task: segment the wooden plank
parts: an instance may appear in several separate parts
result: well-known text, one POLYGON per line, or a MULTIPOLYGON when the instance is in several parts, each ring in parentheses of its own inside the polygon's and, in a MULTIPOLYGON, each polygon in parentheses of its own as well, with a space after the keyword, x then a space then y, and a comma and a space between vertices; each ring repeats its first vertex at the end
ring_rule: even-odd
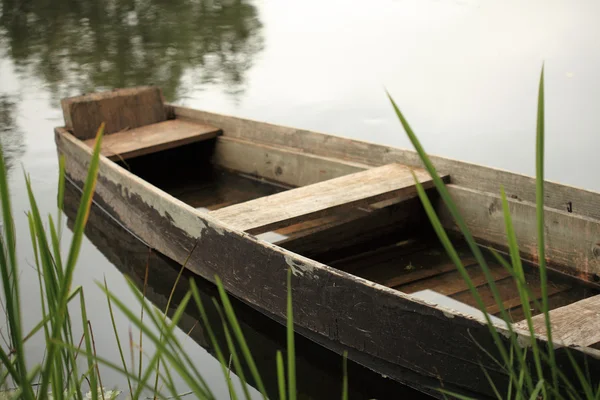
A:
MULTIPOLYGON (((208 125, 181 119, 169 120, 148 125, 111 134, 104 137, 102 145, 102 154, 113 160, 118 160, 130 158, 161 151, 196 142, 214 138, 220 133, 219 129, 208 125)), ((94 147, 95 138, 84 141, 89 146, 94 147)))
MULTIPOLYGON (((596 295, 550 311, 551 330, 553 338, 563 341, 565 345, 572 346, 581 346, 585 347, 600 342, 600 295, 596 295)), ((543 313, 532 318, 534 331, 541 335, 546 335, 546 325, 543 313)), ((525 329, 529 329, 525 320, 515 324, 518 328, 525 329)))
POLYGON ((282 147, 272 146, 220 136, 217 140, 213 157, 213 162, 222 167, 292 186, 305 186, 368 169, 366 165, 325 157, 308 154, 292 149, 282 147))
MULTIPOLYGON (((100 160, 99 176, 94 200, 120 222, 152 247, 196 273, 212 281, 219 275, 227 292, 281 321, 285 321, 287 306, 287 273, 293 271, 292 294, 295 323, 298 329, 338 344, 339 352, 348 349, 351 358, 361 354, 388 364, 386 375, 395 378, 398 368, 408 368, 425 377, 433 378, 447 387, 458 387, 487 396, 494 396, 483 370, 487 372, 500 391, 506 390, 507 376, 492 358, 498 358, 497 346, 480 320, 416 300, 398 291, 368 282, 254 238, 222 224, 209 214, 203 214, 159 190, 118 165, 104 158, 100 160)), ((59 153, 64 155, 67 177, 80 187, 85 180, 91 150, 63 129, 56 128, 56 139, 59 153)), ((557 364, 568 379, 577 379, 571 365, 570 356, 580 365, 587 361, 595 386, 600 376, 600 351, 587 348, 571 349, 568 356, 563 347, 556 350, 557 364)), ((510 346, 506 328, 497 326, 502 346, 510 346)), ((523 331, 517 331, 518 340, 528 340, 523 331)), ((546 346, 543 338, 538 338, 539 346, 546 346)))
MULTIPOLYGON (((300 234, 295 234, 290 238, 277 243, 277 245, 310 258, 317 258, 322 262, 326 263, 337 258, 335 254, 342 252, 347 255, 347 249, 356 250, 357 246, 379 238, 410 231, 414 234, 423 228, 422 221, 426 216, 418 198, 413 197, 387 207, 374 210, 368 213, 355 213, 344 212, 344 217, 336 214, 338 218, 315 229, 304 232, 300 234)), ((281 229, 276 232, 285 234, 281 229)))
MULTIPOLYGON (((507 297, 501 293, 504 308, 508 310, 522 305, 521 297, 518 294, 516 286, 512 280, 503 281, 506 285, 507 292, 511 291, 514 295, 507 297)), ((500 308, 493 298, 490 288, 486 286, 485 288, 485 293, 481 293, 482 289, 479 290, 487 306, 487 313, 496 315, 500 313, 500 308)), ((563 283, 558 284, 550 282, 547 289, 548 297, 570 289, 572 287, 563 283)), ((532 296, 539 300, 541 297, 541 287, 539 281, 535 284, 528 283, 530 287, 532 296)), ((464 292, 459 296, 463 296, 462 300, 466 302, 466 298, 471 297, 469 292, 464 292)), ((501 285, 497 285, 501 289, 502 289, 501 285)), ((472 304, 476 304, 473 300, 472 304)))
MULTIPOLYGON (((433 267, 428 267, 416 268, 412 270, 404 270, 402 274, 389 279, 383 282, 385 286, 397 288, 402 285, 415 282, 449 272, 456 271, 456 266, 452 261, 440 264, 433 267)), ((462 258, 463 265, 467 267, 477 262, 474 257, 462 258)))
MULTIPOLYGON (((408 294, 424 290, 429 289, 444 295, 449 296, 468 290, 468 286, 454 265, 454 270, 432 277, 401 285, 396 288, 408 294)), ((471 278, 473 285, 477 287, 487 284, 487 279, 479 265, 476 264, 466 268, 471 278)), ((499 265, 490 265, 490 271, 494 281, 506 278, 511 275, 505 268, 499 265)))
POLYGON ((82 140, 94 138, 98 129, 102 122, 106 123, 105 130, 106 135, 128 129, 132 129, 166 120, 166 111, 161 90, 155 87, 139 87, 137 88, 119 89, 105 92, 93 93, 61 100, 61 104, 67 129, 71 131, 75 136, 82 140))
MULTIPOLYGON (((307 153, 336 158, 372 166, 378 166, 396 162, 414 167, 423 167, 420 159, 414 151, 392 147, 305 130, 212 113, 178 106, 169 105, 169 110, 175 115, 188 117, 221 127, 228 137, 238 138, 294 148, 307 153)), ((437 170, 451 174, 453 183, 463 186, 499 194, 499 187, 503 186, 508 196, 526 201, 535 202, 535 179, 528 176, 497 169, 435 156, 430 157, 437 170)), ((593 218, 600 219, 600 194, 598 193, 552 182, 545 182, 545 204, 549 207, 593 218)))
MULTIPOLYGON (((227 350, 227 344, 220 317, 212 299, 219 296, 216 286, 195 275, 187 273, 179 274, 180 265, 145 246, 97 206, 92 206, 85 229, 86 238, 120 271, 132 281, 146 296, 159 310, 169 310, 169 317, 175 311, 188 291, 192 278, 205 307, 205 311, 219 345, 227 350), (174 285, 178 289, 170 294, 174 285)), ((285 338, 285 324, 281 324, 231 296, 230 301, 235 309, 237 318, 262 377, 269 398, 277 398, 278 392, 276 372, 274 368, 277 350, 281 349, 281 338, 285 338)), ((339 395, 339 383, 343 379, 339 355, 304 337, 300 333, 295 339, 299 397, 309 399, 334 398, 339 395)), ((422 398, 417 393, 369 369, 350 362, 348 366, 349 391, 357 398, 386 398, 386 393, 406 395, 410 398, 422 398)), ((208 351, 210 355, 216 358, 216 353, 198 309, 194 307, 187 307, 177 324, 186 335, 208 351)), ((82 194, 68 183, 65 189, 64 210, 68 217, 67 224, 72 231, 82 194)), ((412 374, 406 377, 407 382, 415 385, 412 374)), ((110 289, 115 290, 114 283, 109 283, 110 289)), ((240 373, 233 368, 231 373, 240 373)), ((256 382, 248 382, 255 387, 256 382)))
MULTIPOLYGON (((399 164, 392 164, 380 167, 283 192, 218 210, 210 214, 232 227, 254 234, 264 232, 304 220, 314 218, 344 208, 356 207, 385 199, 415 192, 414 178, 409 168, 399 164)), ((433 186, 432 180, 425 170, 414 170, 416 176, 425 187, 433 186)))
MULTIPOLYGON (((563 272, 591 281, 600 274, 600 221, 546 207, 545 212, 545 229, 546 257, 552 265, 563 272)), ((507 243, 504 218, 500 196, 451 184, 446 186, 475 238, 486 244, 492 244, 494 247, 504 249, 507 243)), ((534 203, 509 198, 509 207, 518 243, 523 257, 536 264, 537 258, 536 207, 534 203)), ((444 205, 438 204, 438 214, 446 229, 457 229, 452 219, 444 205)))

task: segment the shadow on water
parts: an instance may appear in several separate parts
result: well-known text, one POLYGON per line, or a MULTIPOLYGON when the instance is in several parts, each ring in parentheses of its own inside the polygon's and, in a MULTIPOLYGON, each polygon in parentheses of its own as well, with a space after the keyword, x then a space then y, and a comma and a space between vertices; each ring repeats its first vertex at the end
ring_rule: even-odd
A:
MULTIPOLYGON (((111 218, 99 207, 93 205, 85 233, 87 237, 119 270, 133 281, 138 288, 143 288, 146 271, 148 267, 148 284, 145 295, 159 309, 164 310, 173 285, 180 270, 180 265, 160 254, 151 250, 111 218)), ((286 349, 286 331, 284 326, 236 299, 232 299, 234 309, 265 384, 270 398, 277 398, 276 351, 286 349)), ((296 343, 296 356, 299 396, 303 398, 320 399, 340 398, 342 379, 342 358, 337 354, 297 334, 296 343)), ((348 361, 348 373, 350 398, 358 399, 375 398, 382 399, 408 396, 412 398, 428 398, 422 394, 350 361, 348 361)), ((168 312, 174 312, 189 286, 189 280, 194 279, 199 289, 213 328, 222 349, 227 348, 219 316, 212 303, 212 297, 219 297, 216 288, 213 284, 185 270, 168 312)), ((200 321, 200 316, 195 307, 189 306, 178 326, 185 332, 189 332, 189 337, 215 357, 215 353, 200 321)), ((68 218, 68 227, 72 226, 80 199, 80 191, 75 187, 67 183, 65 194, 64 210, 68 218)), ((245 377, 251 377, 250 373, 246 370, 245 377)))
POLYGON ((0 0, 0 47, 14 63, 19 73, 26 76, 32 74, 46 83, 55 101, 67 96, 100 88, 125 87, 150 84, 160 86, 168 100, 184 97, 187 90, 199 90, 193 85, 222 84, 226 91, 235 97, 244 91, 245 74, 252 64, 253 57, 263 49, 262 26, 255 7, 243 0, 97 0, 86 2, 70 0, 0 0))

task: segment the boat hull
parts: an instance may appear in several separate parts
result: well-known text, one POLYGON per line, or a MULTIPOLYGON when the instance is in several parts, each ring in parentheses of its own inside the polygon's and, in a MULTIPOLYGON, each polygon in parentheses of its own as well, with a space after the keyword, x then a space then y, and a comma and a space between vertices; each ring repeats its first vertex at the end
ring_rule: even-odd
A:
MULTIPOLYGON (((507 384, 507 377, 492 358, 499 356, 486 324, 477 318, 439 308, 400 292, 327 266, 257 239, 253 236, 229 227, 207 214, 198 211, 139 178, 105 157, 101 158, 94 200, 149 246, 212 282, 217 275, 230 294, 279 321, 285 321, 287 297, 287 270, 292 270, 294 320, 299 332, 340 352, 347 350, 352 358, 364 364, 379 365, 380 372, 406 383, 406 369, 432 383, 439 382, 444 388, 481 396, 493 396, 483 368, 500 389, 507 384)), ((62 128, 56 128, 56 140, 59 153, 64 156, 67 176, 75 185, 83 186, 91 156, 91 149, 62 128)), ((571 353, 582 364, 586 358, 592 376, 599 376, 600 368, 596 350, 584 348, 571 353)), ((558 366, 569 376, 570 360, 563 349, 557 349, 558 366)), ((499 325, 498 330, 505 346, 509 346, 507 330, 499 325)), ((519 343, 526 345, 531 339, 521 331, 519 343)))

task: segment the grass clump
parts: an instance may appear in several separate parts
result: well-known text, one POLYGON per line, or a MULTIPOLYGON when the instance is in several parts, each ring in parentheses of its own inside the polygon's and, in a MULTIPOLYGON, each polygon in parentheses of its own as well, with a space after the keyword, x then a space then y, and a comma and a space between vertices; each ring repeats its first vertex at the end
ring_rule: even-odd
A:
MULTIPOLYGON (((229 389, 230 399, 251 399, 243 365, 249 368, 253 382, 263 398, 267 399, 267 393, 232 306, 220 280, 216 277, 219 299, 213 299, 219 312, 226 337, 227 349, 222 349, 211 327, 197 287, 193 281, 172 315, 167 318, 170 301, 177 284, 173 288, 165 312, 161 311, 148 304, 143 293, 132 282, 128 283, 138 302, 141 312, 129 307, 111 291, 105 281, 97 284, 106 295, 110 318, 120 356, 120 364, 104 358, 96 353, 92 327, 88 319, 83 287, 72 287, 74 274, 92 201, 98 173, 103 130, 102 125, 98 132, 73 229, 73 234, 66 258, 61 253, 62 206, 65 189, 64 159, 59 159, 58 214, 56 220, 50 215, 46 221, 40 215, 29 176, 25 176, 31 209, 27 214, 39 285, 42 320, 29 332, 23 332, 22 309, 13 215, 11 208, 6 166, 0 148, 0 198, 4 230, 0 239, 0 276, 2 280, 3 304, 6 312, 9 341, 7 349, 0 347, 0 398, 41 399, 107 400, 117 398, 122 391, 106 389, 102 383, 99 365, 115 370, 127 378, 128 397, 134 399, 147 397, 165 399, 193 396, 200 399, 216 399, 215 395, 175 334, 176 327, 188 306, 197 308, 216 354, 229 389), (138 370, 127 364, 115 321, 115 308, 124 314, 132 325, 140 330, 140 358, 138 370), (26 363, 25 346, 37 334, 43 335, 46 351, 41 363, 31 366, 26 363), (237 393, 231 378, 231 361, 241 382, 242 393, 237 393), (175 374, 190 388, 188 393, 179 393, 174 382, 175 374), (141 345, 141 337, 153 344, 155 351, 147 355, 141 345), (68 306, 75 303, 80 314, 75 316, 68 306), (142 369, 142 355, 148 358, 147 366, 142 369), (83 331, 81 337, 74 337, 75 330, 83 331), (226 359, 226 351, 231 355, 230 361, 226 359)), ((294 400, 297 396, 291 286, 291 274, 288 270, 287 366, 280 351, 277 355, 277 363, 272 367, 277 370, 279 394, 282 399, 294 400)), ((343 399, 347 396, 347 379, 341 389, 343 399)))
MULTIPOLYGON (((508 376, 507 390, 502 393, 484 369, 492 390, 498 399, 596 399, 600 398, 600 387, 593 387, 591 381, 568 351, 572 367, 577 377, 577 382, 571 382, 557 365, 556 354, 552 339, 552 327, 549 312, 547 270, 545 255, 544 190, 544 71, 542 67, 539 83, 536 125, 536 215, 537 247, 541 288, 541 304, 536 300, 533 300, 535 306, 542 311, 545 319, 547 346, 540 346, 541 341, 531 340, 531 348, 521 346, 518 335, 514 330, 481 249, 476 242, 445 185, 417 137, 392 97, 388 93, 388 97, 403 128, 425 167, 433 179, 437 191, 467 243, 485 276, 506 327, 509 333, 508 346, 494 325, 478 292, 433 207, 424 189, 415 176, 418 194, 431 223, 440 241, 468 287, 484 317, 501 359, 495 360, 508 376)), ((489 249, 495 259, 509 271, 516 284, 525 315, 530 336, 535 337, 530 304, 534 298, 525 280, 517 239, 513 225, 506 194, 504 188, 500 187, 500 191, 510 258, 510 262, 493 249, 489 249)), ((460 398, 467 398, 441 389, 442 393, 448 394, 460 398)))

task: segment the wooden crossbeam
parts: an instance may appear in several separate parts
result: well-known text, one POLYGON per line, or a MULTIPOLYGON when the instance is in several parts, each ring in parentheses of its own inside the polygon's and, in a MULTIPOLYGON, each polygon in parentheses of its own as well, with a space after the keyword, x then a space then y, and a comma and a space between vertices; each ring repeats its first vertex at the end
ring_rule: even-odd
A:
MULTIPOLYGON (((553 339, 563 341, 565 345, 589 346, 594 344, 600 342, 600 295, 596 295, 553 310, 549 311, 553 339)), ((545 319, 543 313, 532 318, 535 332, 544 335, 546 331, 545 319)), ((516 327, 523 329, 528 330, 527 321, 525 320, 515 324, 516 327)))
MULTIPOLYGON (((215 137, 221 132, 217 128, 204 124, 178 119, 161 122, 107 135, 103 138, 102 149, 102 154, 114 160, 125 159, 156 152, 176 147, 195 142, 210 139, 215 137)), ((89 139, 84 142, 93 148, 95 139, 89 139)))
MULTIPOLYGON (((416 190, 414 178, 409 167, 399 164, 389 164, 384 166, 370 169, 272 195, 213 211, 211 214, 231 226, 250 233, 256 234, 279 228, 302 221, 320 217, 340 209, 367 205, 375 202, 405 195, 409 197, 415 194, 416 190)), ((427 188, 434 184, 427 172, 421 169, 414 169, 417 179, 427 188)))

